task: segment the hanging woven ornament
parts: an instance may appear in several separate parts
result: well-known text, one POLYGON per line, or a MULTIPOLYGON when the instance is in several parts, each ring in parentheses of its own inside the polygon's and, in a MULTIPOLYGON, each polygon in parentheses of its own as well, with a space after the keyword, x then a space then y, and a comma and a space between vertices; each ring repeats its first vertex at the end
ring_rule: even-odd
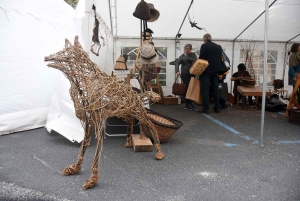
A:
POLYGON ((128 57, 126 54, 122 54, 122 49, 121 51, 121 55, 117 60, 115 66, 115 70, 127 70, 127 62, 126 64, 128 57))
POLYGON ((99 25, 99 21, 96 17, 96 12, 95 14, 95 26, 93 30, 92 42, 93 44, 91 46, 91 52, 97 56, 99 56, 99 53, 101 46, 99 39, 99 33, 98 35, 99 25))

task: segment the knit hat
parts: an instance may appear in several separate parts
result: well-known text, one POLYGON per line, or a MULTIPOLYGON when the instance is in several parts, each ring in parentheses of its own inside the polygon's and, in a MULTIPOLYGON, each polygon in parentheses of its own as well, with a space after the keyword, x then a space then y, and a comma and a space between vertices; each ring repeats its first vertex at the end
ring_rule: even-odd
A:
POLYGON ((143 64, 152 64, 157 62, 158 58, 158 56, 154 47, 152 44, 143 44, 140 51, 141 56, 141 60, 143 64))

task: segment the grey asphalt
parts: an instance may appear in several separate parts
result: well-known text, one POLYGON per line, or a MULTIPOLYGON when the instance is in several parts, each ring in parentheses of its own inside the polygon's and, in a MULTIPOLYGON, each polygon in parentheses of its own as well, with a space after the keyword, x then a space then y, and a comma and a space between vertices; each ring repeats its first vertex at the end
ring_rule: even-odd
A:
POLYGON ((168 201, 195 200, 227 200, 231 201, 264 200, 286 201, 300 200, 300 126, 289 123, 283 114, 266 112, 264 147, 260 147, 256 143, 259 137, 260 121, 260 111, 255 108, 250 108, 243 110, 235 107, 224 110, 219 114, 212 113, 207 116, 191 111, 183 110, 182 105, 172 106, 153 105, 152 109, 166 115, 182 121, 184 125, 167 143, 161 144, 166 157, 161 161, 154 160, 155 152, 141 153, 135 153, 132 148, 125 148, 125 137, 109 138, 105 140, 101 160, 99 183, 93 189, 83 190, 80 185, 91 175, 91 166, 95 149, 95 143, 88 147, 80 174, 68 177, 61 175, 61 170, 67 165, 75 162, 79 148, 79 143, 72 143, 56 132, 49 133, 43 128, 0 136, 0 200, 74 200, 78 201, 93 200, 110 201, 125 200, 164 200, 168 201))

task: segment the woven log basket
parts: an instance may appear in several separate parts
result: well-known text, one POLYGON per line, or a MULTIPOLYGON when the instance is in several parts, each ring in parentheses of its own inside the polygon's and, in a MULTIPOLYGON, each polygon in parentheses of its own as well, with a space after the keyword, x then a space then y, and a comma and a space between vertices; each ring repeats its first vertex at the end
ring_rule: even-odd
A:
POLYGON ((300 124, 300 109, 290 109, 288 110, 289 122, 296 124, 300 124))
MULTIPOLYGON (((158 113, 151 110, 147 110, 147 115, 148 117, 152 122, 156 128, 158 133, 160 142, 162 143, 167 142, 174 133, 183 125, 182 122, 179 121, 163 115, 158 113)), ((142 124, 142 128, 145 135, 151 139, 152 139, 152 135, 150 130, 149 129, 147 125, 142 124)))

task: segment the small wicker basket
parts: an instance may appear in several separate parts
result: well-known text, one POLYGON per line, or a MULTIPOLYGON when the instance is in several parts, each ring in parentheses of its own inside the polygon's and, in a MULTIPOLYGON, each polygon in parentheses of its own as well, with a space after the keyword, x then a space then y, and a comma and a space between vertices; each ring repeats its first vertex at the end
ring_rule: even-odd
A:
MULTIPOLYGON (((179 121, 166 116, 158 113, 151 110, 147 110, 147 115, 155 126, 157 130, 159 137, 160 143, 167 142, 174 133, 183 125, 182 122, 179 121)), ((142 123, 142 128, 145 135, 151 139, 152 139, 152 135, 150 130, 149 127, 143 124, 142 123)))
POLYGON ((290 109, 288 110, 289 122, 297 124, 300 124, 300 109, 290 109))

